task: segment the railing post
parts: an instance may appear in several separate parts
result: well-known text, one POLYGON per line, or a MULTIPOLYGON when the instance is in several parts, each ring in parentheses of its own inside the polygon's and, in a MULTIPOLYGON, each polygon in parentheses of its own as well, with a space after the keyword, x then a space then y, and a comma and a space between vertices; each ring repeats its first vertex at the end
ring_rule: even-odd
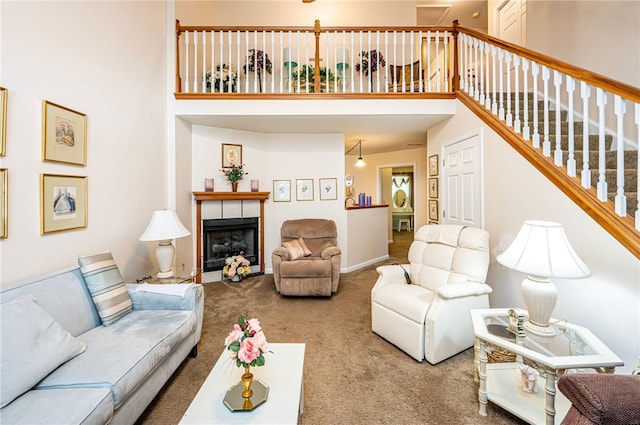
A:
POLYGON ((176 19, 176 24, 175 28, 176 32, 176 60, 175 69, 176 67, 175 76, 175 85, 176 83, 175 92, 182 92, 181 86, 182 87, 180 72, 180 63, 179 56, 180 58, 179 40, 181 32, 180 21, 176 19))
POLYGON ((457 29, 459 22, 458 20, 454 20, 453 23, 453 69, 452 88, 452 92, 456 92, 460 88, 459 83, 460 85, 459 65, 458 48, 458 35, 459 33, 457 29))
POLYGON ((314 58, 315 56, 314 89, 314 93, 320 93, 321 87, 320 64, 320 20, 316 19, 314 27, 315 39, 315 53, 314 58))

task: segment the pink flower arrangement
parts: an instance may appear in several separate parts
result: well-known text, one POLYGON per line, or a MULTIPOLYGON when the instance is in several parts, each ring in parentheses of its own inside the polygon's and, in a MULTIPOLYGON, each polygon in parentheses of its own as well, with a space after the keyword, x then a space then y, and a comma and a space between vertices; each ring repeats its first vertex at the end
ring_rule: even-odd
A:
POLYGON ((250 265, 250 261, 242 256, 242 252, 238 255, 225 258, 225 265, 223 269, 223 272, 226 276, 231 277, 235 276, 236 274, 241 277, 245 277, 247 275, 251 272, 250 265))
POLYGON ((265 363, 264 353, 268 351, 268 343, 258 320, 254 318, 250 319, 246 319, 244 315, 240 315, 237 322, 230 333, 224 341, 225 346, 231 351, 231 357, 235 362, 238 367, 263 366, 265 363))

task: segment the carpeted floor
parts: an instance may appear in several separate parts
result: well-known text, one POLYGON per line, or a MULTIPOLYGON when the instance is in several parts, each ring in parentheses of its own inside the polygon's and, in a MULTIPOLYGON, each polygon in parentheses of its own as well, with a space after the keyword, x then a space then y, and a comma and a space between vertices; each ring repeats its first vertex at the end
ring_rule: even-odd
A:
MULTIPOLYGON (((371 331, 370 320, 370 291, 377 278, 376 264, 341 276, 339 291, 329 298, 281 297, 275 290, 272 274, 247 278, 239 283, 223 282, 205 283, 205 309, 203 333, 197 358, 187 358, 139 420, 138 425, 177 424, 225 347, 223 342, 241 312, 259 319, 269 342, 302 342, 306 343, 304 375, 304 413, 299 420, 302 425, 323 424, 518 424, 524 423, 490 403, 488 418, 478 415, 477 387, 473 375, 473 348, 434 366, 425 361, 419 363, 371 331)), ((386 263, 405 262, 413 232, 394 233, 394 243, 390 245, 390 258, 386 263)))

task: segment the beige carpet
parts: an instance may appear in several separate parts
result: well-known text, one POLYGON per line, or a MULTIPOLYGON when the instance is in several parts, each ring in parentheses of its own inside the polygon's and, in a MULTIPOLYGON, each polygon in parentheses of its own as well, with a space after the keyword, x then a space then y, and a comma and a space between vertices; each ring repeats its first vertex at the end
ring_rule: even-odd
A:
MULTIPOLYGON (((216 282, 205 283, 205 313, 202 339, 197 358, 188 358, 181 366, 139 420, 139 425, 177 424, 223 350, 224 340, 240 312, 259 319, 269 342, 302 342, 306 343, 304 377, 304 413, 299 420, 302 425, 322 424, 523 424, 500 408, 489 404, 489 417, 482 417, 478 414, 477 385, 473 378, 473 348, 434 366, 425 361, 419 363, 371 331, 370 322, 370 291, 377 278, 376 265, 342 275, 338 292, 330 298, 281 297, 275 290, 272 275, 250 277, 238 283, 216 282)), ((412 232, 395 233, 395 243, 390 245, 390 262, 405 262, 412 232)), ((270 363, 267 355, 265 368, 270 363)))

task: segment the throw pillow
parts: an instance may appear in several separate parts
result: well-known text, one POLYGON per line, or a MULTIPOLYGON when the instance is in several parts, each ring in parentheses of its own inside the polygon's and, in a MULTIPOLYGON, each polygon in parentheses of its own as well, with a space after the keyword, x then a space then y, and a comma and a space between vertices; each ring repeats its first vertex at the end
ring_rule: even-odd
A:
POLYGON ((31 298, 27 296, 23 296, 11 301, 0 305, 0 333, 1 337, 0 360, 0 370, 2 370, 2 379, 0 379, 0 408, 4 407, 20 395, 28 391, 59 366, 86 350, 86 344, 75 338, 67 331, 48 313, 31 298))
POLYGON ((132 310, 132 302, 117 266, 114 261, 110 252, 90 256, 78 257, 81 272, 83 276, 93 300, 95 306, 104 326, 109 326, 127 314, 132 310))
POLYGON ((294 260, 298 258, 308 256, 312 254, 311 250, 307 246, 303 238, 299 238, 297 239, 293 239, 289 241, 282 243, 283 247, 288 248, 290 260, 294 260))

